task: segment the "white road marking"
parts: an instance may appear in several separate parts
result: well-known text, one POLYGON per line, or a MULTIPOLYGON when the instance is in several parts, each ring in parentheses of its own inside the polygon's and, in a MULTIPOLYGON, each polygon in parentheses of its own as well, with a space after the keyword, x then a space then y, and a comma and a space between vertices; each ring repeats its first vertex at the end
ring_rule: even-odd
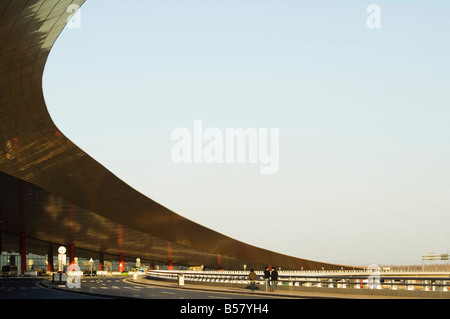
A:
POLYGON ((232 299, 232 298, 220 296, 221 297, 217 296, 208 296, 209 298, 222 299, 232 299))

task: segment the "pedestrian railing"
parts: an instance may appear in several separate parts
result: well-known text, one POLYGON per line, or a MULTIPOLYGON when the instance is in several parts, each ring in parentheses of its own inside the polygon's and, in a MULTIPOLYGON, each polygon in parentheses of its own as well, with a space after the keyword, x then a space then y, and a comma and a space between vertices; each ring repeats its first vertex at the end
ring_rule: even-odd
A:
MULTIPOLYGON (((418 273, 412 274, 408 272, 388 272, 390 273, 363 271, 323 271, 319 272, 305 271, 300 272, 284 271, 279 271, 278 286, 308 287, 327 288, 362 289, 412 290, 429 291, 441 291, 448 292, 450 289, 450 273, 418 273)), ((146 276, 150 279, 178 280, 183 275, 184 282, 220 284, 250 284, 249 276, 249 271, 190 271, 156 270, 148 270, 146 276)), ((257 277, 256 285, 264 285, 263 271, 256 271, 257 277)))

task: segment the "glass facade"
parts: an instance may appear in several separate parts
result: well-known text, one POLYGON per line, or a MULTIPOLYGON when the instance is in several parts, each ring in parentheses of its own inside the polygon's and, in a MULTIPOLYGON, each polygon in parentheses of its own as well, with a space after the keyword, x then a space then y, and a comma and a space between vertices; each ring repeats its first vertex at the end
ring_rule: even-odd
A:
MULTIPOLYGON (((26 258, 25 271, 30 272, 37 272, 38 275, 43 275, 52 271, 58 271, 58 248, 63 245, 56 243, 51 243, 26 237, 26 258), (49 268, 49 255, 52 256, 52 262, 49 268)), ((85 275, 96 274, 97 271, 102 269, 108 272, 115 272, 119 271, 119 256, 92 251, 75 247, 74 252, 74 263, 78 265, 85 275), (99 258, 103 255, 102 260, 99 258), (102 267, 99 263, 102 262, 102 267)), ((19 275, 23 275, 22 271, 22 261, 20 251, 20 236, 18 235, 5 232, 0 233, 2 243, 0 259, 0 266, 11 265, 16 265, 19 271, 19 275)), ((140 269, 154 267, 156 265, 161 269, 168 269, 167 263, 145 259, 138 257, 124 256, 124 271, 132 271, 137 269, 137 258, 140 258, 140 269)), ((65 246, 67 251, 64 265, 65 269, 70 263, 69 247, 65 246)))

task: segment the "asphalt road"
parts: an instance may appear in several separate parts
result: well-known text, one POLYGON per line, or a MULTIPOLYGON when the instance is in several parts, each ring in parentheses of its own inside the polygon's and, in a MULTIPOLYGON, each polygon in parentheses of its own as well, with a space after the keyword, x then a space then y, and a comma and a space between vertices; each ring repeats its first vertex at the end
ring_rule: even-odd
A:
POLYGON ((123 278, 94 278, 84 277, 81 281, 81 288, 76 288, 79 292, 106 296, 126 298, 151 299, 265 299, 263 298, 272 299, 274 297, 268 297, 251 295, 251 293, 246 294, 209 291, 205 291, 191 290, 183 288, 178 288, 155 286, 131 282, 123 278))
MULTIPOLYGON (((274 296, 253 295, 249 293, 233 293, 195 290, 133 283, 123 278, 107 278, 85 277, 81 280, 81 288, 68 288, 64 285, 55 287, 48 278, 0 278, 0 306, 4 309, 11 309, 22 315, 28 314, 33 315, 42 312, 52 315, 62 315, 80 314, 84 316, 91 315, 99 310, 104 315, 110 314, 116 317, 120 314, 133 315, 137 313, 152 315, 156 313, 162 314, 169 318, 195 318, 199 317, 218 318, 233 318, 238 315, 244 318, 279 318, 288 317, 300 310, 304 314, 307 309, 333 315, 344 306, 342 300, 331 300, 285 299, 274 296)), ((359 302, 351 307, 361 306, 373 309, 377 305, 359 302)), ((398 307, 403 313, 406 307, 398 307)), ((383 309, 388 309, 385 304, 383 309)), ((413 307, 408 309, 417 309, 413 307)))
POLYGON ((236 293, 191 290, 179 288, 152 286, 130 282, 123 278, 112 277, 108 278, 86 277, 82 277, 80 284, 80 288, 69 288, 65 285, 50 285, 50 278, 0 278, 0 299, 91 299, 114 298, 156 299, 273 299, 273 297, 256 296, 249 293, 244 294, 236 293))
POLYGON ((140 284, 128 281, 123 278, 104 278, 86 277, 81 279, 80 288, 69 288, 65 285, 53 285, 49 278, 0 278, 0 306, 4 309, 9 309, 17 311, 22 315, 28 314, 33 315, 42 312, 54 315, 61 314, 67 317, 72 314, 82 314, 86 316, 101 311, 102 316, 111 315, 116 317, 120 314, 128 315, 138 313, 152 315, 158 313, 170 318, 196 318, 196 315, 211 318, 226 316, 228 318, 232 314, 237 314, 244 311, 246 318, 276 312, 280 313, 284 308, 276 308, 267 297, 248 294, 193 290, 178 288, 140 284))
POLYGON ((43 280, 39 278, 0 278, 0 299, 98 299, 101 297, 95 296, 91 296, 75 293, 68 291, 63 291, 51 289, 43 285, 43 280))

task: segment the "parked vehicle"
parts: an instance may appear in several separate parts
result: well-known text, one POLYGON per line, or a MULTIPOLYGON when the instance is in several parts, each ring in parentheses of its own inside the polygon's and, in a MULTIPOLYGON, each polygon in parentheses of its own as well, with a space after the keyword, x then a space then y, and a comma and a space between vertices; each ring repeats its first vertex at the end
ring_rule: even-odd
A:
POLYGON ((6 265, 2 267, 2 276, 5 277, 17 277, 18 273, 18 269, 17 266, 13 265, 6 265))

